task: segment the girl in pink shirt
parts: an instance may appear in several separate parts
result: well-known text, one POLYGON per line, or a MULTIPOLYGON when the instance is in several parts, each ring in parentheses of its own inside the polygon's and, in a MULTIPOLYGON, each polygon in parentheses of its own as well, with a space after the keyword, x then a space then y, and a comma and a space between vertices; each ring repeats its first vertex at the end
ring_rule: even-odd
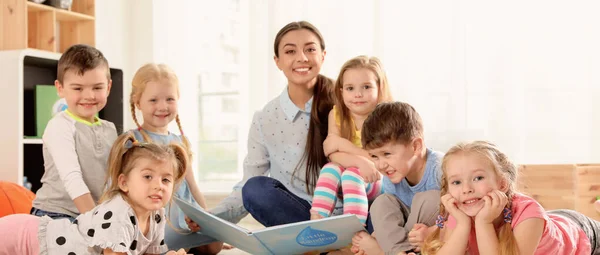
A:
POLYGON ((515 188, 517 181, 517 167, 493 144, 482 141, 456 145, 446 153, 442 163, 441 202, 436 230, 426 238, 421 254, 523 254, 596 255, 600 254, 600 223, 577 212, 569 210, 558 210, 546 212, 541 205, 531 198, 517 192, 515 188))

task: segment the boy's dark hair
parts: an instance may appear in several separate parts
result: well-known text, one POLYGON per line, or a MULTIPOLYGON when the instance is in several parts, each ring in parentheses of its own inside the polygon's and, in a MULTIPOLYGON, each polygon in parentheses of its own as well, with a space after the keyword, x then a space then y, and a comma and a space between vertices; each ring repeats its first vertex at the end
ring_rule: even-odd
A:
POLYGON ((62 85, 64 76, 67 71, 72 69, 79 75, 83 75, 87 71, 94 69, 100 66, 105 66, 107 70, 106 69, 107 80, 111 79, 108 62, 102 53, 94 47, 82 44, 77 44, 70 47, 63 53, 58 62, 57 75, 57 79, 62 85))
POLYGON ((362 127, 361 138, 364 149, 372 149, 381 147, 391 142, 398 143, 406 145, 415 138, 423 138, 423 125, 421 117, 417 112, 410 104, 402 102, 385 102, 379 104, 364 122, 362 127))

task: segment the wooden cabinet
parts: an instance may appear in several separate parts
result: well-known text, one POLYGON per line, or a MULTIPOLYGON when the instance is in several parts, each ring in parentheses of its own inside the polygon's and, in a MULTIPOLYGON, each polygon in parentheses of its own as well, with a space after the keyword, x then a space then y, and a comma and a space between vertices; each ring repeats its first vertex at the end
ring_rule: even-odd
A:
POLYGON ((0 6, 1 10, 0 17, 0 50, 9 50, 30 48, 60 53, 64 52, 70 46, 76 44, 86 44, 91 46, 95 46, 95 0, 73 0, 73 4, 69 10, 60 9, 47 5, 39 4, 25 0, 0 0, 0 6))

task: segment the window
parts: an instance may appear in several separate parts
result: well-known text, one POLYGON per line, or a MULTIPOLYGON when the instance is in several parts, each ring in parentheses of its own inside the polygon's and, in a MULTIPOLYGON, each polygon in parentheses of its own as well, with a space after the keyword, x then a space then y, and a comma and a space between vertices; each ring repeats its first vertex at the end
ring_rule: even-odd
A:
POLYGON ((240 105, 242 87, 248 86, 241 80, 244 66, 241 65, 240 52, 247 47, 247 35, 243 33, 246 28, 241 22, 245 7, 238 0, 222 1, 209 11, 203 13, 204 17, 198 19, 202 21, 199 27, 199 31, 203 31, 201 38, 203 43, 197 44, 202 55, 203 60, 196 77, 198 91, 197 100, 198 132, 196 149, 198 157, 194 162, 197 167, 197 174, 203 192, 229 192, 233 184, 241 179, 242 166, 239 154, 240 143, 246 144, 246 138, 240 139, 240 122, 249 121, 247 116, 243 115, 240 105))

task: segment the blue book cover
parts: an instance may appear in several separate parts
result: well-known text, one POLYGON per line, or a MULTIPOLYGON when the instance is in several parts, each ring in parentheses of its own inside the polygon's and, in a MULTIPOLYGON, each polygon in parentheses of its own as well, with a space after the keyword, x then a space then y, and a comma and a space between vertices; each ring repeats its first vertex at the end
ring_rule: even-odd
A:
POLYGON ((188 217, 200 225, 202 233, 210 236, 216 239, 223 241, 251 254, 301 254, 311 252, 325 252, 334 250, 349 246, 352 238, 356 232, 365 230, 361 223, 355 215, 349 215, 335 216, 317 220, 300 222, 270 227, 254 231, 250 231, 215 216, 204 210, 199 209, 188 203, 178 198, 174 197, 175 202, 188 217))

